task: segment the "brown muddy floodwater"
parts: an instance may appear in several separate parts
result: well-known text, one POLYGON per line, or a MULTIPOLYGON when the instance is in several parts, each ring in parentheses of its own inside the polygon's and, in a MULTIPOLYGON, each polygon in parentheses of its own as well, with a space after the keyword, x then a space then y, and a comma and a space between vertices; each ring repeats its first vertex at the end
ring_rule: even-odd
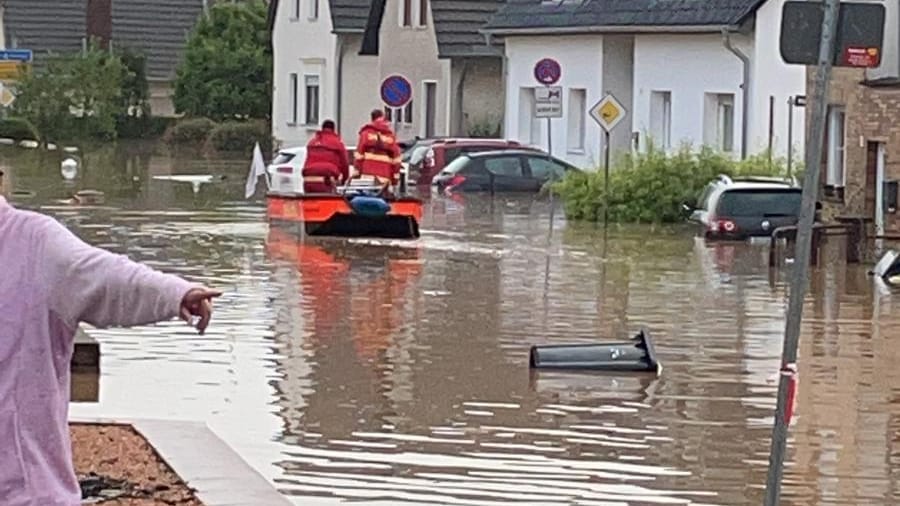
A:
MULTIPOLYGON (((345 504, 552 505, 761 504, 783 328, 786 269, 769 278, 764 246, 698 243, 688 229, 612 228, 608 233, 558 220, 548 247, 548 203, 525 200, 430 200, 422 239, 416 243, 318 241, 303 243, 266 225, 262 201, 241 201, 247 161, 197 161, 133 146, 91 154, 75 184, 66 186, 59 175, 59 157, 4 148, 1 164, 13 172, 16 186, 37 194, 16 202, 55 215, 87 241, 226 291, 208 335, 198 336, 178 322, 137 329, 91 331, 104 345, 99 404, 73 404, 73 415, 203 420, 297 504, 345 504), (529 345, 625 338, 644 326, 653 334, 664 368, 661 375, 530 374, 526 363, 529 345), (229 179, 192 191, 190 185, 150 179, 168 173, 225 173, 229 179), (74 207, 55 203, 76 188, 106 191, 104 206, 74 207)), ((884 505, 900 503, 900 366, 900 330, 892 296, 874 289, 863 268, 836 264, 814 272, 801 343, 799 404, 789 444, 784 505, 884 505)))

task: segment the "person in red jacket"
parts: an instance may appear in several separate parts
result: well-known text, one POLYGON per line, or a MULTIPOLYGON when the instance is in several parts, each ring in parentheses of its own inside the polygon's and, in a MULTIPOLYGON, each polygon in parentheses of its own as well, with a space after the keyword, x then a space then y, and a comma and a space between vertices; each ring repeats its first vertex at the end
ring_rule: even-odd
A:
POLYGON ((372 111, 370 122, 361 128, 355 156, 355 166, 361 175, 374 176, 378 182, 386 186, 397 184, 398 175, 401 168, 401 152, 394 133, 385 119, 383 111, 377 109, 372 111))
POLYGON ((305 193, 334 193, 338 185, 346 181, 349 176, 349 165, 347 149, 340 137, 335 130, 335 123, 331 119, 323 122, 321 130, 317 132, 307 145, 307 152, 302 173, 305 193))

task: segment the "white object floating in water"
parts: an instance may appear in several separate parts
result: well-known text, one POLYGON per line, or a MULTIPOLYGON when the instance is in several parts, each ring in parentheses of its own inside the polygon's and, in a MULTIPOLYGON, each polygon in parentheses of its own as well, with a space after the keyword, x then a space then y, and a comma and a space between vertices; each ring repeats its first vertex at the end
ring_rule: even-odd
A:
POLYGON ((56 151, 58 148, 57 144, 49 143, 47 145, 47 150, 50 151, 56 151))
POLYGON ((221 176, 205 175, 172 175, 170 176, 154 176, 153 179, 187 183, 193 184, 192 185, 194 193, 199 193, 200 186, 203 184, 211 183, 215 180, 220 180, 225 179, 221 176))
POLYGON ((70 181, 76 178, 78 173, 78 162, 71 158, 66 158, 61 164, 61 174, 65 180, 70 181))
POLYGON ((79 150, 79 148, 72 146, 68 146, 63 148, 63 151, 67 153, 77 153, 79 150))
POLYGON ((15 140, 10 138, 0 138, 0 145, 7 145, 12 146, 10 145, 15 145, 15 140))
POLYGON ((39 147, 39 142, 34 140, 24 140, 19 143, 21 147, 29 149, 35 149, 39 147))

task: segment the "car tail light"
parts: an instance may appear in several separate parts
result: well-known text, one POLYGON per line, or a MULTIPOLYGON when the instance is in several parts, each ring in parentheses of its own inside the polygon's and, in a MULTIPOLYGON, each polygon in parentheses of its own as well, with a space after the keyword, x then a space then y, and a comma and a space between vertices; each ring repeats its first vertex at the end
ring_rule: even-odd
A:
POLYGON ((277 172, 281 174, 293 174, 294 171, 292 166, 281 166, 276 169, 277 172))
POLYGON ((448 183, 447 187, 450 188, 459 186, 465 182, 466 178, 460 175, 456 175, 452 177, 448 183))
POLYGON ((716 232, 733 233, 737 231, 737 226, 735 222, 731 220, 725 219, 715 219, 710 222, 709 228, 711 232, 716 232))

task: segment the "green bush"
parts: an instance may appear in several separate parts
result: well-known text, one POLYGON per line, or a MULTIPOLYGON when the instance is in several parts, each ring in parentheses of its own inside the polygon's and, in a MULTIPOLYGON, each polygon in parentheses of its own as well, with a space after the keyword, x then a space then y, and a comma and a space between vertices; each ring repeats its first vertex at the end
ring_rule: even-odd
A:
POLYGON ((121 116, 117 118, 117 130, 120 139, 156 139, 164 135, 174 124, 174 119, 170 118, 147 116, 121 116))
MULTIPOLYGON (((693 152, 686 146, 676 153, 669 155, 651 146, 648 152, 626 157, 610 172, 609 187, 609 219, 616 222, 667 223, 682 221, 684 217, 683 203, 693 204, 707 184, 718 175, 782 177, 786 173, 784 160, 770 160, 766 155, 758 155, 743 161, 737 161, 708 149, 693 152)), ((602 170, 568 175, 563 181, 554 185, 553 191, 562 197, 568 219, 594 221, 602 220, 605 200, 604 185, 604 174, 602 170)))
POLYGON ((497 119, 489 117, 483 117, 470 124, 468 128, 468 136, 474 138, 499 138, 501 134, 501 121, 497 119))
POLYGON ((164 136, 165 142, 176 145, 180 145, 193 144, 199 146, 203 145, 217 125, 215 122, 207 118, 192 118, 178 121, 167 130, 164 136))
POLYGON ((18 141, 25 140, 37 140, 39 137, 37 130, 32 123, 26 119, 22 118, 11 117, 6 119, 0 120, 0 138, 10 138, 18 141))
POLYGON ((263 150, 267 150, 271 143, 266 122, 252 121, 247 122, 229 121, 217 125, 209 136, 207 143, 207 151, 242 153, 251 153, 256 143, 259 142, 263 150))

